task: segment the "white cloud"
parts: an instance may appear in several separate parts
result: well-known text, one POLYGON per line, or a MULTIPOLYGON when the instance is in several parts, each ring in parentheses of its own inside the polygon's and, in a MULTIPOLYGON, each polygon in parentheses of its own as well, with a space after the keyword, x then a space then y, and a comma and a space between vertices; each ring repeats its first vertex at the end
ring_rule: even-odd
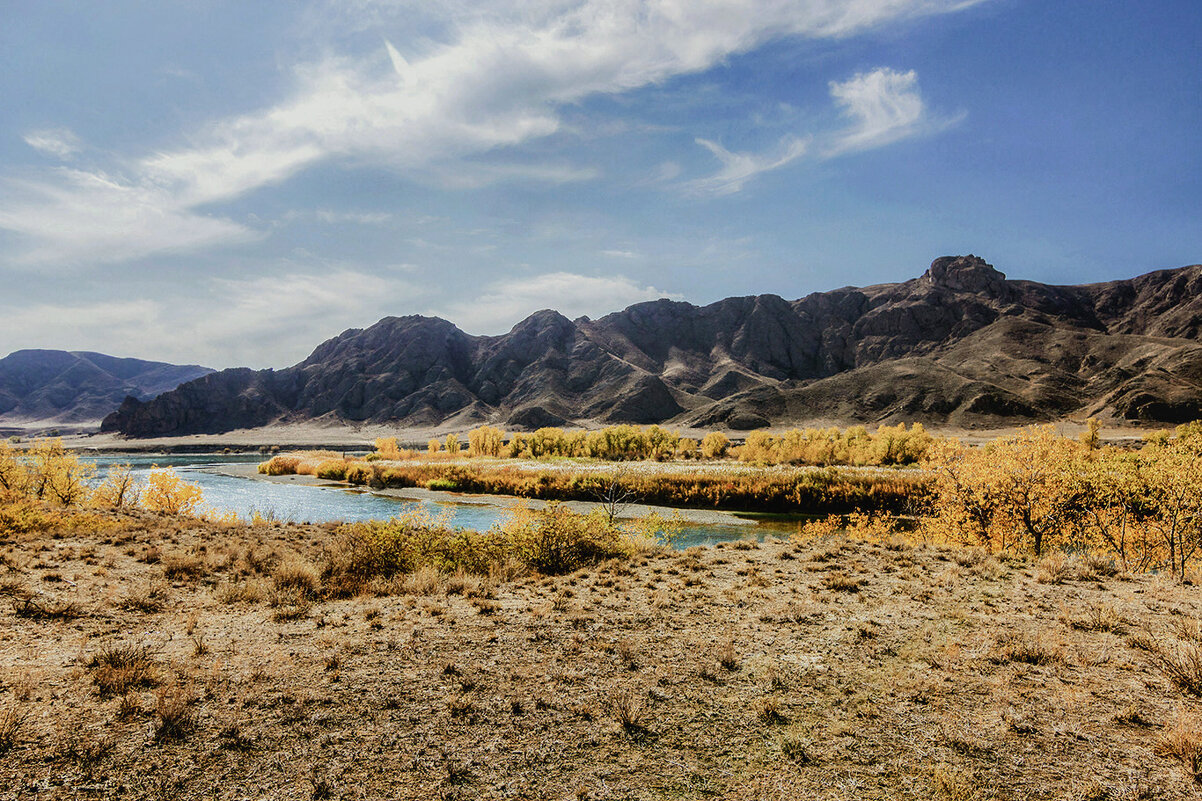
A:
POLYGON ((81 144, 79 139, 71 130, 64 128, 31 131, 22 138, 29 146, 42 153, 63 160, 70 160, 81 151, 81 144))
POLYGON ((497 282, 485 288, 477 297, 452 304, 431 312, 454 322, 466 331, 477 334, 502 334, 533 312, 548 308, 556 310, 571 319, 586 315, 594 317, 624 308, 634 303, 662 298, 680 299, 680 295, 669 293, 651 286, 644 286, 624 276, 595 277, 563 272, 554 272, 523 279, 497 282))
MULTIPOLYGON (((852 119, 852 125, 841 130, 812 135, 822 143, 815 150, 815 157, 826 158, 882 147, 910 137, 930 134, 954 124, 960 117, 945 119, 931 116, 919 92, 916 71, 899 72, 888 68, 879 68, 870 72, 857 74, 846 81, 829 83, 831 95, 846 117, 852 119)), ((778 169, 796 161, 810 150, 808 141, 786 135, 773 152, 763 154, 732 152, 712 141, 701 138, 694 140, 718 158, 723 165, 716 174, 684 183, 685 190, 703 194, 724 195, 741 191, 747 181, 762 173, 778 169)))
POLYGON ((8 201, 0 200, 0 227, 24 237, 26 246, 12 257, 17 265, 54 267, 87 264, 98 264, 132 260, 153 253, 179 251, 255 239, 259 234, 231 220, 203 215, 184 208, 171 193, 150 185, 133 183, 103 173, 61 168, 48 181, 12 180, 6 182, 8 201))
POLYGON ((213 279, 184 297, 68 304, 50 303, 0 306, 0 339, 15 349, 23 347, 101 350, 110 354, 222 367, 236 365, 285 367, 305 358, 319 342, 348 328, 365 326, 386 315, 402 313, 422 291, 410 281, 376 276, 352 268, 332 267, 328 271, 259 276, 248 280, 213 279))
POLYGON ((596 168, 581 168, 563 164, 499 164, 462 161, 429 171, 429 179, 446 188, 466 190, 479 188, 503 182, 526 182, 558 185, 595 179, 600 173, 596 168))
POLYGON ((321 222, 328 224, 384 225, 393 220, 393 214, 385 212, 341 212, 322 208, 315 213, 317 219, 321 222))
POLYGON ((802 156, 808 148, 808 143, 794 136, 788 135, 780 141, 775 151, 769 154, 735 153, 727 150, 717 143, 699 137, 696 142, 710 151, 723 165, 716 174, 689 182, 685 185, 692 191, 706 194, 723 195, 740 191, 748 180, 760 174, 781 168, 802 156))
POLYGON ((927 133, 946 124, 929 119, 917 85, 917 76, 914 71, 898 72, 888 68, 879 68, 867 73, 860 73, 843 82, 830 82, 831 95, 842 108, 844 115, 853 121, 852 127, 838 134, 825 151, 828 156, 877 148, 920 133, 927 133))
MULTIPOLYGON (((100 173, 57 175, 10 186, 0 202, 0 227, 25 235, 28 247, 16 257, 22 262, 115 261, 171 250, 193 249, 247 238, 252 233, 234 222, 206 217, 197 208, 228 201, 285 179, 325 159, 385 165, 401 171, 425 170, 555 133, 563 126, 557 109, 597 93, 619 93, 710 68, 727 58, 783 36, 841 37, 907 18, 954 11, 984 0, 569 0, 428 3, 360 1, 353 6, 327 4, 324 8, 334 22, 354 21, 356 14, 384 25, 415 20, 446 33, 448 41, 404 54, 390 44, 363 58, 333 57, 296 67, 293 95, 268 109, 223 120, 187 136, 188 144, 124 162, 127 178, 119 182, 100 173), (85 222, 82 230, 51 224, 58 214, 85 222), (108 204, 104 212, 82 213, 99 198, 108 204), (110 231, 112 222, 120 231, 120 245, 110 231), (107 183, 99 193, 93 183, 107 183)), ((872 104, 870 89, 848 84, 842 91, 849 112, 861 122, 862 131, 844 147, 862 147, 887 134, 880 116, 889 110, 872 104)), ((712 191, 735 191, 758 167, 757 157, 723 152, 735 160, 726 165, 712 191)), ((578 181, 587 175, 550 167, 541 176, 529 168, 491 177, 578 181)))

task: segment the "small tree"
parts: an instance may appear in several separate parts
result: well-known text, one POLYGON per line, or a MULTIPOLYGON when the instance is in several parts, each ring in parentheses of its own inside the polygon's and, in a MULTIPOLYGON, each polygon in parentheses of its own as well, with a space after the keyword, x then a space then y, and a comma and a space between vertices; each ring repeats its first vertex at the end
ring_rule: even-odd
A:
POLYGON ((701 440, 701 453, 704 458, 710 459, 721 458, 725 456, 729 448, 730 442, 728 438, 720 432, 710 432, 701 440))
POLYGON ((455 434, 448 434, 445 441, 445 446, 448 453, 453 454, 458 454, 460 449, 458 436, 455 434))
POLYGON ((203 501, 203 493, 199 486, 180 479, 172 468, 160 468, 152 467, 146 487, 142 495, 142 504, 147 510, 183 515, 192 514, 203 501))
POLYGON ((441 448, 441 444, 439 440, 435 438, 430 438, 427 443, 428 453, 432 455, 438 453, 441 448))

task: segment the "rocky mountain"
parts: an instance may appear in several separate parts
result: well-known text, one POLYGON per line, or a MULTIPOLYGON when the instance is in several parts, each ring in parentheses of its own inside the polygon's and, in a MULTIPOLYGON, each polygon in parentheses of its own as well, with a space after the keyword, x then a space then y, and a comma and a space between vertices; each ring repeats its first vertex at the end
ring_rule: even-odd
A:
POLYGON ((219 432, 273 422, 319 418, 416 426, 470 426, 487 422, 525 429, 585 422, 628 422, 739 429, 815 421, 868 423, 914 421, 970 427, 1018 424, 1075 416, 1102 415, 1142 422, 1173 423, 1202 417, 1202 265, 1155 272, 1128 280, 1081 286, 1055 286, 1011 280, 978 257, 938 258, 922 276, 905 282, 816 293, 792 302, 773 295, 726 299, 704 307, 666 300, 642 303, 596 320, 570 320, 554 311, 539 311, 500 337, 471 337, 445 320, 415 316, 385 319, 368 329, 348 331, 320 345, 305 361, 281 371, 228 370, 201 377, 147 403, 131 397, 104 421, 104 429, 134 436, 219 432))
POLYGON ((126 358, 118 358, 97 353, 50 350, 19 350, 0 360, 0 422, 12 424, 48 423, 73 424, 94 424, 108 414, 127 396, 147 400, 212 371, 208 368, 192 365, 184 366, 126 358))

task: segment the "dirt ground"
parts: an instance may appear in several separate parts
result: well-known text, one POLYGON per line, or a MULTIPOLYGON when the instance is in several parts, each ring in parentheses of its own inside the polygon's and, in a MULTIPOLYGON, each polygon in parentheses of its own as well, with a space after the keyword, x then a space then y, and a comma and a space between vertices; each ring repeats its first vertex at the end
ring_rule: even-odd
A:
POLYGON ((286 592, 290 565, 318 562, 333 526, 223 526, 146 514, 112 519, 96 533, 0 541, 0 799, 704 799, 1137 799, 1202 797, 1194 778, 1202 701, 1170 680, 1163 657, 1200 653, 1199 593, 1156 577, 1109 576, 1098 565, 1001 559, 972 551, 839 541, 740 543, 610 561, 561 577, 411 575, 386 596, 322 602, 286 592))

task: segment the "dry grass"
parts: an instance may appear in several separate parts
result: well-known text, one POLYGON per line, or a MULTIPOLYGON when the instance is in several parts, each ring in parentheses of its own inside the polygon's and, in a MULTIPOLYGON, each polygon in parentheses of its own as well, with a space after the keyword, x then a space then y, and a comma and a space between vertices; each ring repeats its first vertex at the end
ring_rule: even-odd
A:
POLYGON ((1173 725, 1165 730, 1159 737, 1158 748, 1159 752, 1180 760, 1189 774, 1195 782, 1202 783, 1202 723, 1194 716, 1187 713, 1183 710, 1179 710, 1173 725))
POLYGON ((105 645, 91 657, 87 665, 93 672, 93 680, 102 695, 121 695, 131 689, 142 687, 151 687, 158 683, 158 664, 149 648, 145 644, 129 642, 105 645))
POLYGON ((26 711, 17 705, 11 705, 0 711, 0 757, 15 746, 18 742, 27 717, 26 711))
POLYGON ((657 553, 606 561, 550 578, 499 560, 488 573, 421 569, 365 583, 361 594, 337 599, 312 575, 337 528, 283 524, 248 528, 177 524, 169 518, 133 515, 117 530, 0 542, 7 580, 0 591, 0 800, 22 798, 402 798, 846 799, 1199 798, 1197 701, 1190 692, 1202 642, 1202 601, 1195 589, 1142 576, 1115 582, 1080 559, 1067 565, 1080 580, 1041 583, 1035 562, 941 548, 828 540, 657 553), (71 620, 20 616, 12 602, 35 591, 40 604, 77 604, 71 620), (166 584, 164 566, 182 554, 197 557, 205 573, 166 584), (163 551, 157 564, 142 560, 152 546, 163 551))

